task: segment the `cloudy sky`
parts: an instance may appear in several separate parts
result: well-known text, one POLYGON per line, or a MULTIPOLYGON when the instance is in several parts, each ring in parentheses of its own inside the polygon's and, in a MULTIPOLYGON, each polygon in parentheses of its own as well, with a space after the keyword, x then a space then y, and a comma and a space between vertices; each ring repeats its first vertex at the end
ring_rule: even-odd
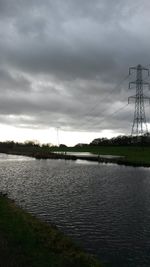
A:
MULTIPOLYGON (((34 139, 55 144, 59 142, 71 145, 81 142, 89 142, 98 137, 111 137, 120 134, 130 134, 134 109, 134 104, 127 105, 129 96, 134 95, 136 91, 128 89, 128 82, 135 79, 134 75, 128 78, 128 67, 140 64, 150 67, 150 0, 144 0, 56 0, 0 0, 0 140, 16 140, 21 141, 34 139)), ((150 118, 150 109, 147 104, 146 111, 148 121, 150 118)), ((145 94, 150 95, 146 88, 145 94)), ((143 76, 147 79, 145 72, 143 76)))

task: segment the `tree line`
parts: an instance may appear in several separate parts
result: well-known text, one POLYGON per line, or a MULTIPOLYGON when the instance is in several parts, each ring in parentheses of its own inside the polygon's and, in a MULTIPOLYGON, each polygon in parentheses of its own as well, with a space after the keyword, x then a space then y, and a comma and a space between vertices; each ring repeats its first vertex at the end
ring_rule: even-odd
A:
POLYGON ((101 146, 99 145, 106 146, 111 146, 109 145, 117 146, 121 145, 126 146, 131 145, 129 146, 143 145, 150 146, 150 134, 144 134, 146 135, 136 136, 131 136, 121 135, 116 137, 110 138, 112 139, 104 138, 98 138, 93 140, 89 145, 92 146, 101 146))

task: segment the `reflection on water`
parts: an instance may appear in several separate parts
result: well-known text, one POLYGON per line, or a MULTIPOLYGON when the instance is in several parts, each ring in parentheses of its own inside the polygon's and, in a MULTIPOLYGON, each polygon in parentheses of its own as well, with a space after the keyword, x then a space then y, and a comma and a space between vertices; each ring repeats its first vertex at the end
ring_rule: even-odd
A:
POLYGON ((97 157, 97 155, 95 154, 93 154, 89 152, 67 152, 67 155, 72 155, 79 156, 83 157, 81 156, 86 157, 86 156, 89 157, 87 156, 97 157))
POLYGON ((0 190, 8 193, 11 198, 15 199, 17 203, 39 217, 49 222, 53 222, 66 233, 76 240, 89 251, 96 254, 107 266, 124 267, 140 266, 150 267, 150 168, 137 168, 114 165, 108 165, 95 163, 83 164, 79 164, 79 162, 58 160, 38 160, 26 159, 18 160, 18 157, 11 159, 3 154, 4 160, 0 160, 0 190))
POLYGON ((34 158, 30 157, 20 156, 8 154, 1 154, 0 152, 0 161, 27 161, 36 160, 34 158))
POLYGON ((89 156, 95 157, 100 156, 98 157, 109 159, 117 158, 121 158, 125 156, 112 155, 96 154, 95 154, 88 152, 55 152, 53 153, 61 154, 65 154, 73 156, 74 154, 74 156, 85 157, 83 158, 87 157, 91 157, 89 156))
POLYGON ((76 159, 76 164, 80 164, 83 165, 81 164, 86 165, 84 164, 89 165, 98 165, 99 163, 95 161, 82 160, 78 159, 77 161, 76 159))

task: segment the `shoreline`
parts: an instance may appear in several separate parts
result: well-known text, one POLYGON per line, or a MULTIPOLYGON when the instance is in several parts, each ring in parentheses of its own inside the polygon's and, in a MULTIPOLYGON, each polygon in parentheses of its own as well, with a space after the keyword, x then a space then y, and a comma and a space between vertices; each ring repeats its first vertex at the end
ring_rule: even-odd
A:
POLYGON ((108 155, 107 154, 103 156, 104 155, 98 156, 100 155, 86 156, 72 155, 68 155, 64 152, 54 153, 55 152, 29 152, 11 151, 5 151, 1 152, 0 150, 0 153, 23 156, 32 157, 38 160, 55 159, 55 160, 59 159, 66 160, 72 160, 74 161, 79 160, 83 160, 95 162, 100 163, 105 163, 107 164, 112 163, 125 166, 140 167, 150 167, 150 163, 147 163, 141 160, 142 161, 131 161, 126 158, 128 157, 122 156, 117 156, 117 158, 110 158, 104 157, 108 155))
POLYGON ((14 201, 10 199, 4 194, 0 193, 0 244, 1 266, 14 267, 18 266, 27 267, 39 267, 41 266, 46 267, 50 266, 65 267, 67 266, 72 267, 92 267, 103 267, 99 262, 94 256, 87 253, 81 248, 73 242, 71 238, 62 233, 56 226, 47 224, 47 223, 42 221, 37 218, 16 205, 14 201))
POLYGON ((149 163, 139 162, 131 162, 128 160, 124 158, 126 157, 121 157, 121 156, 117 158, 106 158, 102 156, 77 156, 65 155, 61 154, 57 156, 54 155, 54 152, 53 154, 48 156, 39 154, 40 155, 33 156, 37 159, 56 159, 73 160, 84 160, 91 161, 99 163, 105 163, 107 164, 112 163, 120 165, 136 167, 150 167, 150 165, 149 163))

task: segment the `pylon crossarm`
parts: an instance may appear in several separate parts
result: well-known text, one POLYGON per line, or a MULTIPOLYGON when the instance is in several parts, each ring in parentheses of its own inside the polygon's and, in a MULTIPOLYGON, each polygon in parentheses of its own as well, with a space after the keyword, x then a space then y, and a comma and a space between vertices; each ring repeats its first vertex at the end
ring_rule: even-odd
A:
POLYGON ((150 73, 148 68, 141 67, 143 68, 141 69, 147 71, 148 75, 148 77, 150 73))
POLYGON ((130 100, 135 100, 136 96, 131 96, 129 97, 128 98, 128 105, 130 102, 130 100))
POLYGON ((143 86, 144 85, 147 85, 149 88, 150 84, 148 82, 144 82, 142 81, 143 86))
POLYGON ((129 70, 129 75, 131 75, 132 71, 132 70, 136 70, 136 67, 130 67, 129 70))
POLYGON ((130 86, 133 85, 134 85, 138 82, 136 81, 131 81, 133 82, 129 82, 129 89, 134 89, 130 86))
POLYGON ((143 100, 146 101, 144 100, 150 101, 150 97, 143 96, 143 100))

